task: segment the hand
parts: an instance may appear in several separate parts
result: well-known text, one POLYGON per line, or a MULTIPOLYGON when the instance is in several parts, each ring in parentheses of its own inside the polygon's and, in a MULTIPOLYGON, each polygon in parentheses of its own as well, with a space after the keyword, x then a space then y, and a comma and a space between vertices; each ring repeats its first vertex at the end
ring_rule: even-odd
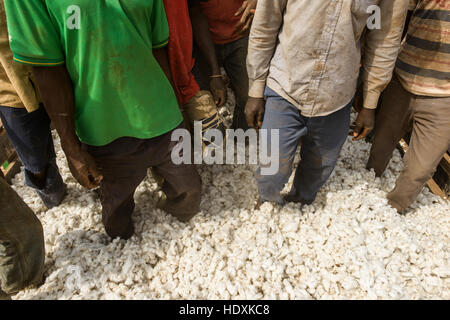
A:
POLYGON ((70 170, 74 178, 84 187, 89 189, 93 189, 98 187, 103 177, 97 168, 95 161, 89 153, 78 147, 76 149, 72 148, 69 152, 65 152, 69 167, 70 170))
POLYGON ((226 103, 227 99, 227 88, 225 83, 222 77, 214 77, 216 78, 211 78, 210 85, 210 89, 215 101, 216 105, 219 107, 223 106, 226 103))
POLYGON ((247 122, 247 123, 251 128, 260 129, 262 126, 264 116, 265 108, 265 99, 263 98, 257 98, 249 97, 245 108, 245 114, 247 122))
POLYGON ((374 128, 375 118, 375 109, 368 109, 363 107, 359 113, 357 118, 355 122, 352 126, 353 131, 352 136, 353 134, 353 141, 358 141, 363 139, 367 137, 371 133, 374 128))
POLYGON ((242 15, 240 21, 235 25, 234 32, 232 33, 240 35, 243 34, 248 31, 252 23, 256 9, 257 4, 257 0, 246 0, 241 7, 235 14, 235 16, 237 16, 242 15))

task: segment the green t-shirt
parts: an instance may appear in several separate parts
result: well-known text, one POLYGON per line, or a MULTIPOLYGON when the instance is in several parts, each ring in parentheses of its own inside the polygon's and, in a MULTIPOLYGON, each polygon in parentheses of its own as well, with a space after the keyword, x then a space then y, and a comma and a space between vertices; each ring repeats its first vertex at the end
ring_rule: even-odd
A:
POLYGON ((183 121, 173 89, 153 55, 151 50, 163 47, 168 43, 169 33, 167 21, 162 0, 5 0, 5 4, 13 54, 16 61, 36 66, 49 66, 66 65, 74 86, 75 102, 75 120, 77 133, 81 141, 89 145, 103 146, 121 137, 134 137, 144 139, 156 137, 168 132, 178 126, 183 121))

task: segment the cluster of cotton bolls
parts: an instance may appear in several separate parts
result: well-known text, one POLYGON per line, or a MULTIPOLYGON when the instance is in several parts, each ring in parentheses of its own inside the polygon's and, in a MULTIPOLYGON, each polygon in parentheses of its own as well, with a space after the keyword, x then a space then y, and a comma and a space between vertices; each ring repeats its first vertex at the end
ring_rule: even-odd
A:
MULTIPOLYGON (((388 206, 384 195, 393 187, 403 164, 397 150, 385 175, 377 179, 373 172, 365 170, 370 144, 347 141, 333 175, 320 192, 314 205, 301 207, 293 203, 282 207, 266 203, 255 211, 257 192, 253 174, 255 166, 243 165, 198 166, 203 182, 202 212, 187 223, 182 223, 154 207, 161 193, 150 174, 137 189, 134 218, 136 233, 130 240, 112 240, 105 234, 101 220, 101 206, 96 193, 82 189, 71 176, 56 136, 55 141, 60 170, 69 188, 69 193, 61 206, 47 211, 33 190, 24 186, 23 173, 14 179, 14 188, 37 214, 44 227, 46 251, 46 282, 39 288, 25 290, 12 298, 17 299, 339 299, 450 299, 450 267, 449 263, 450 203, 435 196, 425 189, 406 216, 401 216, 388 206)), ((222 112, 229 122, 230 112, 222 112)))

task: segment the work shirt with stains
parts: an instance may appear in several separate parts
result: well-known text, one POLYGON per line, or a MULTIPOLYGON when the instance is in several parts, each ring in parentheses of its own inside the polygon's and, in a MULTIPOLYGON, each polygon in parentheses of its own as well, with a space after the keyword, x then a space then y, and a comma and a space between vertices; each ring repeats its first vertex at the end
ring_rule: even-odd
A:
POLYGON ((300 109, 302 114, 307 117, 325 116, 339 110, 347 105, 354 98, 361 60, 361 36, 366 27, 369 18, 379 10, 380 29, 367 30, 364 47, 363 75, 364 87, 364 107, 372 109, 376 108, 380 94, 390 81, 400 46, 401 38, 410 0, 259 0, 251 32, 247 65, 250 81, 249 96, 254 97, 262 97, 266 85, 300 109))
POLYGON ((13 61, 13 56, 9 44, 9 38, 4 5, 4 1, 0 0, 0 106, 3 106, 17 108, 26 108, 28 112, 33 112, 39 108, 39 95, 34 86, 31 67, 20 64, 13 61))
POLYGON ((182 121, 182 117, 175 94, 169 81, 153 55, 153 50, 166 46, 169 38, 169 30, 162 0, 131 0, 127 1, 105 0, 5 0, 5 5, 9 30, 11 38, 11 48, 16 61, 35 66, 52 66, 65 65, 73 82, 75 99, 75 122, 77 135, 83 143, 95 146, 104 146, 121 137, 131 137, 147 139, 162 135, 177 127, 182 121))
POLYGON ((450 97, 450 0, 410 0, 411 4, 412 16, 408 26, 407 35, 403 42, 402 46, 396 66, 396 74, 403 87, 409 92, 418 95, 437 97, 450 97))

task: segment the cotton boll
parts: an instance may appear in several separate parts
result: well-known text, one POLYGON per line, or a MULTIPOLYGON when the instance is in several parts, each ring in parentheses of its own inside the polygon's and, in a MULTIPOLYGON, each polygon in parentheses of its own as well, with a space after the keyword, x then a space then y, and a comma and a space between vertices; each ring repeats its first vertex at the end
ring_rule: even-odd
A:
MULTIPOLYGON (((259 210, 254 210, 257 192, 254 176, 255 165, 198 166, 203 181, 202 212, 188 223, 183 223, 155 208, 160 192, 150 173, 138 188, 135 195, 136 209, 134 216, 136 235, 127 241, 108 239, 101 221, 101 206, 96 195, 81 188, 71 176, 56 134, 55 143, 60 171, 69 188, 69 195, 58 208, 47 211, 34 190, 24 186, 24 177, 22 172, 13 179, 14 188, 37 214, 44 227, 46 251, 46 281, 40 288, 23 290, 13 299, 341 299, 416 299, 449 298, 449 255, 450 203, 438 198, 425 189, 405 216, 400 216, 387 204, 386 193, 393 188, 403 166, 400 154, 396 151, 383 177, 377 179, 373 173, 364 169, 371 145, 364 142, 352 142, 350 137, 344 146, 334 174, 318 194, 316 202, 308 206, 289 204, 283 207, 269 203, 263 204, 259 210)), ((294 179, 292 175, 283 192, 288 192, 294 179)))

